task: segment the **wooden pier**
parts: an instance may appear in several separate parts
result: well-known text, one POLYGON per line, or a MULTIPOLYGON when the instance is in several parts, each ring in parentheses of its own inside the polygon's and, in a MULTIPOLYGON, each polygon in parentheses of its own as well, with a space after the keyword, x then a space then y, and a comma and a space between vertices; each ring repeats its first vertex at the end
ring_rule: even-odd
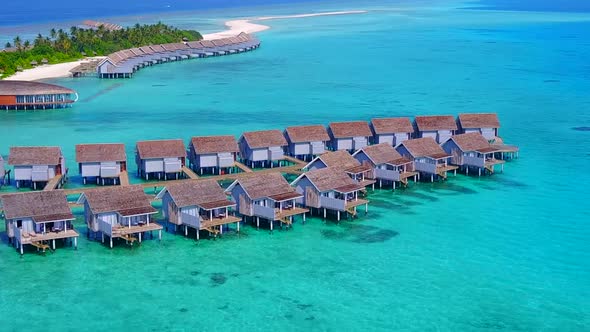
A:
POLYGON ((120 185, 123 186, 129 186, 130 184, 128 173, 127 171, 121 171, 121 173, 119 175, 120 185))
POLYGON ((65 181, 65 175, 59 174, 52 178, 46 185, 43 190, 46 191, 50 191, 61 187, 65 181))
POLYGON ((182 169, 183 173, 190 179, 197 179, 199 178, 197 174, 192 171, 191 169, 186 166, 183 166, 182 169))
POLYGON ((244 172, 248 173, 252 173, 253 171, 253 170, 242 163, 237 161, 234 162, 235 167, 239 168, 240 169, 244 172))

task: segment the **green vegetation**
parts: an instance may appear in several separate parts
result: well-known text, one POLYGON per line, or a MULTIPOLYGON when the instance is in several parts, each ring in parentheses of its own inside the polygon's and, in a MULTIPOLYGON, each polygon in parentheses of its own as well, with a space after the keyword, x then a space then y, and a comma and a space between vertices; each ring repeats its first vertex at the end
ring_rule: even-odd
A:
POLYGON ((160 23, 149 25, 137 25, 119 30, 108 30, 101 26, 97 29, 83 29, 76 27, 72 27, 69 32, 52 29, 49 36, 38 35, 33 41, 22 41, 20 37, 15 37, 12 44, 8 43, 4 46, 8 49, 0 52, 0 77, 7 77, 19 70, 33 67, 31 62, 40 64, 47 63, 61 63, 80 59, 85 56, 106 55, 124 49, 153 44, 161 44, 179 42, 184 39, 190 41, 202 39, 201 33, 193 30, 182 30, 160 23))

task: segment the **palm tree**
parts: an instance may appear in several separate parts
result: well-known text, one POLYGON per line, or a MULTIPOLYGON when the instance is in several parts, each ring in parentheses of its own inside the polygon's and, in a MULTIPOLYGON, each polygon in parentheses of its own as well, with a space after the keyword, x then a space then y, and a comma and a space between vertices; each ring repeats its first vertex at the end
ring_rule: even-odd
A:
POLYGON ((52 39, 55 39, 57 35, 56 29, 54 28, 53 27, 50 31, 50 35, 52 39))
POLYGON ((21 38, 18 36, 16 36, 13 41, 15 46, 19 52, 21 49, 21 38))
POLYGON ((5 48, 11 48, 12 46, 10 42, 8 42, 5 44, 5 48))
POLYGON ((28 40, 27 39, 24 43, 24 48, 25 50, 29 49, 30 45, 30 41, 28 40))

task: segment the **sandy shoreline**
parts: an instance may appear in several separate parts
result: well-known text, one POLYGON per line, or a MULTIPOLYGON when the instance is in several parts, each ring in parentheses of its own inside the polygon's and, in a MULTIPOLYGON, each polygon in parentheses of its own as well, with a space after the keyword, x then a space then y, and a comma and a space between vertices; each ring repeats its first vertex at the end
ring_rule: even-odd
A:
MULTIPOLYGON (((237 36, 240 32, 250 33, 254 33, 270 29, 270 26, 254 23, 252 22, 282 19, 291 19, 311 17, 340 15, 357 14, 365 13, 368 11, 358 10, 353 11, 341 11, 317 13, 277 16, 268 16, 245 19, 231 20, 224 23, 228 29, 224 31, 202 35, 204 39, 207 40, 237 36)), ((94 57, 77 61, 58 64, 45 65, 19 72, 9 77, 10 80, 32 81, 53 78, 71 77, 70 70, 74 68, 82 63, 92 59, 103 58, 105 57, 94 57)))

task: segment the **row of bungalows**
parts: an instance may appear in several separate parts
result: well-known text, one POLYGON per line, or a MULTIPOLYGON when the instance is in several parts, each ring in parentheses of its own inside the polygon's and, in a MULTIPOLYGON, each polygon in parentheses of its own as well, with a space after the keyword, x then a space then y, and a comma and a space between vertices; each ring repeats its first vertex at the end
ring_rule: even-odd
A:
POLYGON ((150 45, 117 51, 109 55, 97 65, 97 73, 99 78, 131 78, 136 71, 147 66, 151 66, 156 64, 193 58, 197 58, 238 53, 252 50, 260 47, 260 41, 251 34, 241 33, 237 36, 218 39, 187 42, 181 42, 156 45, 150 45))

